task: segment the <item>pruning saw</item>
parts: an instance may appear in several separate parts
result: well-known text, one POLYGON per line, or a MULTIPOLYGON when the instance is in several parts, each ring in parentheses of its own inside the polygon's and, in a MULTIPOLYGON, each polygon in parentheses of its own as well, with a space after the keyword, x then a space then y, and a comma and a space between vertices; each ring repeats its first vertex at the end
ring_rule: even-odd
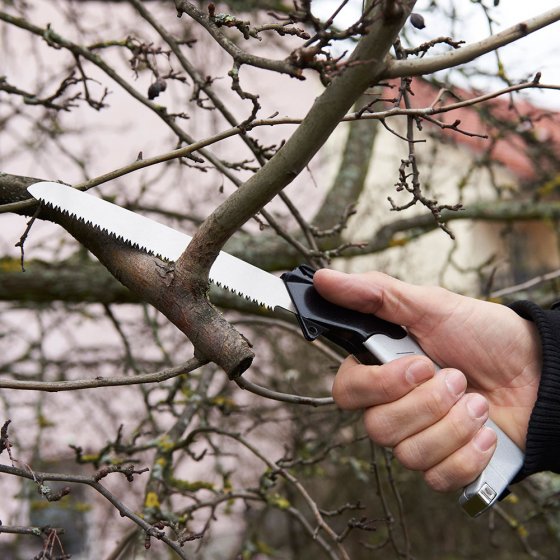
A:
MULTIPOLYGON (((313 286, 313 268, 303 265, 278 277, 227 253, 222 250, 212 266, 208 277, 213 283, 255 303, 273 310, 282 309, 295 314, 304 337, 310 341, 323 336, 366 363, 371 363, 372 356, 378 363, 385 363, 406 355, 426 355, 403 327, 371 315, 343 308, 329 302, 320 296, 313 286)), ((167 226, 111 203, 59 183, 51 182, 38 182, 27 188, 33 197, 52 207, 93 226, 143 251, 168 261, 175 262, 191 241, 191 237, 167 226)), ((508 493, 508 486, 523 465, 524 454, 492 420, 488 419, 485 425, 493 429, 497 435, 497 446, 490 462, 478 478, 464 488, 459 498, 459 504, 469 516, 476 517, 493 506, 499 498, 508 493)))

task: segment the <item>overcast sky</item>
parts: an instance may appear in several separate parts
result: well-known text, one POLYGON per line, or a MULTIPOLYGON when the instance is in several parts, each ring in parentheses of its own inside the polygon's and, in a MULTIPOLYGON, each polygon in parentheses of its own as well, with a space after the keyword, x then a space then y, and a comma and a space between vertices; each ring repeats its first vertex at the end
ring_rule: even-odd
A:
MULTIPOLYGON (((560 84, 560 22, 532 34, 516 43, 501 49, 500 53, 505 66, 513 79, 522 80, 538 71, 542 71, 541 83, 560 84)), ((495 31, 499 31, 558 6, 559 0, 534 0, 530 2, 523 0, 501 0, 499 6, 494 10, 495 31)), ((459 0, 454 3, 460 11, 460 24, 453 37, 470 42, 484 38, 489 34, 488 25, 479 6, 467 0, 459 0)), ((419 31, 408 28, 416 35, 418 43, 437 36, 449 34, 449 25, 428 9, 430 0, 418 0, 415 11, 423 15, 426 22, 426 29, 419 31)), ((560 109, 560 90, 559 92, 537 93, 533 96, 534 100, 560 109)), ((315 10, 322 15, 330 14, 339 1, 335 0, 317 0, 313 4, 315 10)), ((344 20, 348 23, 356 14, 356 10, 361 7, 361 0, 350 0, 354 11, 347 10, 344 20)), ((495 56, 488 55, 483 59, 490 69, 495 68, 495 56)), ((445 5, 445 0, 440 0, 439 5, 445 5)), ((491 0, 486 0, 486 5, 491 5, 491 0)))

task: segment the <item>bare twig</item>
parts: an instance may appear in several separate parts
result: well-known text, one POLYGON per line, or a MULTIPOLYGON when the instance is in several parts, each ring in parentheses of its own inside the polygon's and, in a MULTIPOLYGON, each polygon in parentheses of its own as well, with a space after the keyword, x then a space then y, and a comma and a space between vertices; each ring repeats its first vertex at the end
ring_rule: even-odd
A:
POLYGON ((99 377, 92 379, 85 379, 69 381, 55 381, 51 382, 43 381, 32 381, 0 379, 0 388, 8 389, 31 390, 50 392, 66 391, 117 386, 135 385, 147 383, 159 383, 175 377, 189 373, 202 366, 205 362, 196 358, 194 358, 185 364, 153 373, 139 374, 133 376, 119 377, 99 377))
POLYGON ((492 298, 499 298, 510 295, 532 288, 541 284, 560 277, 560 270, 555 270, 542 275, 539 275, 524 282, 493 291, 488 295, 492 298))
POLYGON ((244 377, 239 377, 235 381, 241 388, 258 395, 272 400, 300 405, 309 405, 315 407, 329 405, 334 405, 334 400, 330 397, 325 397, 321 398, 304 396, 293 394, 283 393, 263 387, 251 382, 244 377))
MULTIPOLYGON (((266 457, 262 452, 244 438, 238 434, 215 428, 207 427, 209 428, 199 428, 192 431, 184 442, 181 442, 181 446, 188 446, 195 439, 198 434, 206 433, 219 435, 231 438, 237 441, 263 462, 274 472, 289 482, 300 495, 310 510, 317 525, 317 530, 323 531, 335 544, 339 557, 344 560, 349 560, 348 554, 338 541, 336 533, 333 530, 325 521, 316 503, 308 492, 297 478, 287 470, 279 466, 266 457)), ((313 534, 318 535, 314 530, 313 534)))
POLYGON ((141 517, 135 513, 104 486, 93 477, 78 475, 73 475, 60 473, 40 472, 0 464, 0 472, 19 477, 41 482, 52 481, 80 484, 91 487, 107 500, 120 512, 121 516, 129 519, 141 528, 147 535, 157 538, 163 542, 177 554, 179 558, 187 560, 186 553, 182 550, 180 545, 171 539, 162 531, 149 524, 141 517))
POLYGON ((519 23, 485 39, 445 54, 413 60, 394 60, 388 63, 386 68, 382 75, 382 79, 386 79, 407 76, 417 76, 431 73, 457 66, 471 61, 483 55, 513 42, 550 24, 560 20, 560 8, 556 7, 524 22, 519 23))
MULTIPOLYGON (((82 183, 74 185, 78 190, 86 190, 123 176, 129 173, 171 160, 183 158, 204 148, 236 135, 243 136, 247 129, 272 126, 301 124, 302 118, 284 117, 286 118, 258 119, 242 127, 236 126, 200 141, 192 143, 187 146, 149 158, 141 159, 82 183)), ((543 89, 560 90, 560 85, 550 84, 542 84, 537 81, 531 81, 511 86, 489 93, 446 105, 432 104, 428 107, 422 108, 402 108, 398 107, 370 113, 357 112, 342 118, 342 122, 352 122, 358 120, 379 120, 386 126, 386 119, 399 116, 407 116, 424 118, 449 112, 466 107, 478 105, 484 102, 504 95, 529 89, 543 89)), ((0 213, 17 212, 33 207, 38 203, 32 199, 24 201, 0 205, 0 213)), ((303 249, 303 246, 297 248, 303 249)))

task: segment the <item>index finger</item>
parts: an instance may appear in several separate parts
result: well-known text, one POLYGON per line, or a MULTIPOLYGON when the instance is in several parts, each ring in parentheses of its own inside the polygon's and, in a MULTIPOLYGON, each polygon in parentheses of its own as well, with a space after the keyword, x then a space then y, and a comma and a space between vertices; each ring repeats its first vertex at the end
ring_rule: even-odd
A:
POLYGON ((324 298, 340 306, 366 313, 374 314, 381 318, 407 327, 411 327, 427 316, 428 312, 442 314, 455 305, 450 299, 448 292, 439 288, 423 286, 418 286, 404 282, 380 272, 374 271, 366 273, 349 274, 329 269, 320 269, 314 273, 314 285, 317 290, 324 298))

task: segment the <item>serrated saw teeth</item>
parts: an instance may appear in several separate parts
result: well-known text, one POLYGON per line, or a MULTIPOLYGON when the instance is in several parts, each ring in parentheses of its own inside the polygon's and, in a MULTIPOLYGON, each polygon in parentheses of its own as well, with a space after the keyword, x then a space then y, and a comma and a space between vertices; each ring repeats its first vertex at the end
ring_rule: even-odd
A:
MULTIPOLYGON (((165 225, 99 198, 95 197, 63 184, 51 182, 39 182, 28 187, 28 191, 36 198, 48 205, 107 234, 136 249, 170 262, 176 261, 189 244, 192 238, 165 225)), ((211 268, 209 276, 211 282, 247 300, 272 310, 277 306, 290 311, 294 311, 290 297, 281 279, 223 251, 218 256, 211 268)))

